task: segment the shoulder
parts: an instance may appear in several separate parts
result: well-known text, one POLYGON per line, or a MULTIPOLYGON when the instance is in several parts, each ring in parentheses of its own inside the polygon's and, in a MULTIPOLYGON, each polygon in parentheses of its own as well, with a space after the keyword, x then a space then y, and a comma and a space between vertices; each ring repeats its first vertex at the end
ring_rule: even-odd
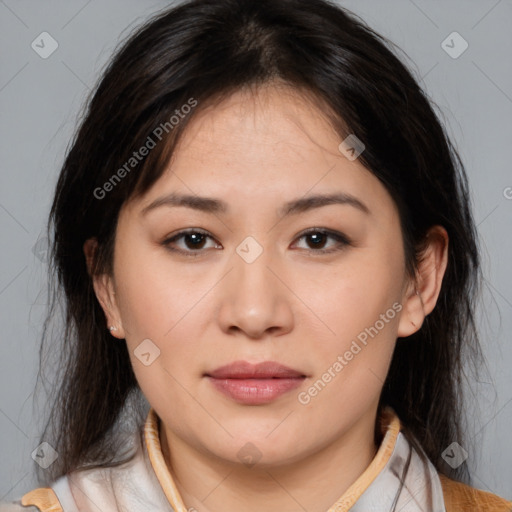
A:
POLYGON ((24 494, 18 502, 18 508, 4 510, 0 508, 0 512, 63 512, 73 510, 88 512, 100 509, 105 510, 135 510, 132 505, 137 502, 139 495, 143 490, 149 492, 151 499, 155 499, 154 491, 158 484, 145 482, 149 478, 148 463, 144 456, 139 433, 135 433, 131 441, 126 443, 127 447, 123 452, 123 458, 116 460, 117 464, 103 465, 97 465, 76 469, 63 475, 46 487, 36 488, 24 494))
POLYGON ((442 486, 446 509, 447 512, 461 512, 469 510, 477 510, 481 512, 512 512, 512 502, 504 499, 494 494, 474 488, 446 477, 445 475, 439 474, 440 481, 442 486))
POLYGON ((110 502, 112 498, 117 499, 126 491, 124 485, 130 478, 134 481, 141 477, 141 471, 147 466, 143 458, 140 433, 130 433, 130 438, 124 443, 126 451, 123 452, 122 456, 132 455, 126 461, 112 465, 101 465, 77 469, 58 478, 47 487, 39 487, 28 492, 15 502, 8 505, 12 508, 3 509, 0 504, 0 512, 61 512, 72 510, 90 511, 98 509, 96 503, 104 504, 110 502), (94 495, 94 502, 88 497, 94 495), (72 487, 79 492, 71 492, 72 487))

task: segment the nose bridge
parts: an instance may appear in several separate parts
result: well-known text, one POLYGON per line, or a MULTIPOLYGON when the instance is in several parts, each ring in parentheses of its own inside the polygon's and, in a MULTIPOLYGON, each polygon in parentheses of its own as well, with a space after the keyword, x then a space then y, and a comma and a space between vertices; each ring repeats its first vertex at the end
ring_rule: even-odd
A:
MULTIPOLYGON (((255 297, 261 292, 272 294, 276 289, 275 277, 269 268, 275 261, 272 251, 268 243, 264 248, 262 240, 261 242, 254 236, 249 235, 237 247, 235 251, 234 260, 235 269, 234 270, 235 286, 237 283, 242 294, 249 292, 249 296, 255 297)), ((265 300, 271 300, 270 294, 265 300)))
POLYGON ((264 247, 254 236, 248 236, 236 247, 232 262, 232 270, 226 283, 228 287, 226 293, 222 294, 223 298, 219 318, 223 328, 227 330, 236 327, 252 337, 260 336, 265 330, 289 329, 292 317, 285 290, 275 275, 279 273, 276 267, 277 259, 272 249, 264 247))

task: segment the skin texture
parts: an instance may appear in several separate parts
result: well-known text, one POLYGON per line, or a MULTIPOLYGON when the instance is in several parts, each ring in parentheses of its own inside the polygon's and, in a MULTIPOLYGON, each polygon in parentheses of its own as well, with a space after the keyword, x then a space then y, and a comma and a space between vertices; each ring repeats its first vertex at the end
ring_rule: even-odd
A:
MULTIPOLYGON (((374 428, 378 401, 397 337, 406 337, 418 330, 435 305, 447 263, 448 236, 441 226, 432 227, 428 246, 415 283, 406 276, 401 232, 397 208, 383 184, 357 161, 350 161, 337 150, 341 140, 318 108, 300 92, 275 85, 236 93, 217 105, 203 108, 187 127, 166 172, 141 200, 127 202, 121 210, 116 235, 113 275, 94 276, 94 289, 106 315, 107 326, 116 326, 113 336, 126 341, 139 386, 163 422, 160 434, 165 459, 186 505, 200 511, 326 511, 362 473, 375 455, 374 428), (300 387, 264 405, 240 405, 218 392, 203 374, 235 360, 280 362, 308 376, 300 387), (397 302, 403 307, 327 385, 304 406, 297 395, 309 388, 347 351, 358 334, 374 324, 397 302), (285 202, 305 196, 336 192, 353 194, 371 210, 369 216, 351 205, 333 204, 280 218, 276 212, 285 202), (161 206, 141 215, 142 208, 172 191, 221 199, 228 203, 228 213, 206 213, 183 207, 161 206), (193 256, 170 251, 162 243, 172 235, 194 227, 209 234, 196 250, 192 239, 183 237, 170 245, 193 256), (151 366, 144 366, 133 352, 148 337, 161 351, 151 366), (250 264, 235 251, 248 236, 255 238, 263 252, 250 264), (302 232, 308 228, 326 229, 344 234, 351 242, 344 245, 329 236, 316 241, 302 232), (252 468, 244 465, 237 453, 248 441, 257 447, 259 460, 252 468), (339 249, 328 254, 321 249, 339 249)), ((95 243, 93 238, 83 245, 89 266, 93 258, 95 243)))

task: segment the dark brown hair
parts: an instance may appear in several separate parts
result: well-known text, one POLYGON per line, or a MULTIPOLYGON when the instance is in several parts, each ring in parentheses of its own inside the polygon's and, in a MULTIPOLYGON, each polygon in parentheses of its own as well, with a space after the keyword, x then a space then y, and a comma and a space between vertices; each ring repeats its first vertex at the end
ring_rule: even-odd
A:
POLYGON ((113 339, 107 329, 104 314, 95 296, 83 253, 83 243, 94 236, 99 244, 93 273, 111 272, 118 213, 125 202, 144 193, 160 177, 181 134, 197 111, 240 89, 274 82, 286 84, 315 96, 333 120, 341 140, 353 132, 367 147, 358 160, 383 183, 399 208, 407 271, 414 277, 428 227, 442 224, 449 234, 449 260, 438 302, 420 330, 405 341, 398 339, 378 409, 390 404, 400 416, 407 438, 430 459, 441 473, 466 481, 465 465, 454 471, 442 461, 441 452, 455 440, 463 445, 462 377, 464 365, 481 357, 473 312, 480 282, 480 265, 476 231, 472 215, 466 174, 461 160, 434 111, 434 106, 388 42, 352 13, 324 0, 191 0, 158 14, 133 34, 115 54, 90 98, 60 173, 48 225, 51 253, 50 269, 56 282, 43 340, 49 338, 49 326, 59 304, 64 308, 65 331, 59 335, 58 388, 42 440, 52 442, 60 457, 39 479, 44 484, 77 468, 113 465, 123 450, 117 437, 123 413, 141 423, 146 406, 131 366, 126 344, 113 339), (98 199, 98 192, 162 124, 193 98, 198 106, 165 134, 165 139, 109 190, 106 196, 98 199))

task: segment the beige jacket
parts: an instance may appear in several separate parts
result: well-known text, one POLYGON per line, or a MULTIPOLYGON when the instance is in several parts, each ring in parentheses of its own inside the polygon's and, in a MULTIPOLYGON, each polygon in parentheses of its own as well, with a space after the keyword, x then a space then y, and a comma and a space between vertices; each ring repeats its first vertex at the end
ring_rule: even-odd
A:
MULTIPOLYGON (((196 512, 186 508, 164 460, 159 439, 159 417, 151 407, 142 430, 131 438, 137 456, 131 462, 116 468, 77 471, 60 478, 49 487, 34 489, 12 503, 0 506, 0 512, 111 512, 118 511, 141 512, 196 512)), ((366 470, 326 512, 385 512, 391 510, 400 484, 399 478, 411 449, 412 458, 403 489, 396 504, 396 510, 402 512, 512 512, 512 503, 492 494, 469 487, 439 475, 430 461, 424 464, 401 431, 400 419, 391 408, 387 408, 381 418, 381 427, 384 437, 378 452, 366 470)))

